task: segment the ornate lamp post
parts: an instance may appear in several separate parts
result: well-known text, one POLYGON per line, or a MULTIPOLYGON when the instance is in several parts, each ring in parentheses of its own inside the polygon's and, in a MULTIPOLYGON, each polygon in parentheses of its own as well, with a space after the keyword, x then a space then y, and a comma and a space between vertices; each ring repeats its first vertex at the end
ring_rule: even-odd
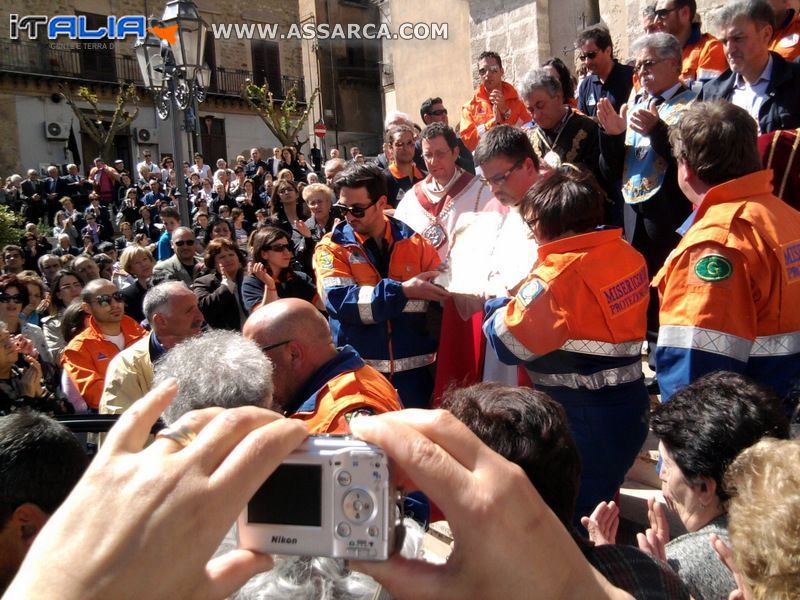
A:
POLYGON ((176 171, 176 180, 181 197, 178 204, 182 225, 190 226, 188 197, 183 174, 183 157, 178 110, 184 111, 184 129, 192 132, 195 128, 195 113, 186 110, 196 102, 204 101, 210 76, 210 68, 203 63, 203 53, 208 27, 199 14, 197 8, 191 0, 171 0, 167 3, 159 27, 168 32, 174 30, 174 41, 171 45, 166 39, 160 39, 149 31, 144 39, 140 39, 134 47, 137 60, 144 82, 144 86, 153 92, 156 111, 162 121, 172 116, 173 158, 176 171))

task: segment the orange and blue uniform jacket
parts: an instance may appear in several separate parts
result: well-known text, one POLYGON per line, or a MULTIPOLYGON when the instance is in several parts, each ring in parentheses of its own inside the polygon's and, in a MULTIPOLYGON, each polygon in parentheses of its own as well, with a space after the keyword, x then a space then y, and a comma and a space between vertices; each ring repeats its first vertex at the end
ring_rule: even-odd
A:
POLYGON ((719 370, 735 371, 749 376, 785 396, 792 385, 800 380, 800 214, 772 194, 772 172, 766 169, 711 187, 695 212, 682 228, 683 238, 652 282, 661 295, 660 326, 656 358, 658 378, 664 402, 676 391, 704 374, 719 370))
POLYGON ((770 50, 779 54, 788 61, 793 61, 800 56, 800 14, 793 9, 789 9, 783 23, 778 24, 770 46, 770 50))
POLYGON ((432 364, 436 358, 436 343, 428 333, 426 315, 428 303, 422 300, 409 300, 403 292, 402 283, 421 273, 436 269, 440 262, 436 249, 424 238, 400 221, 387 216, 384 238, 389 256, 387 265, 380 271, 381 261, 365 245, 365 240, 358 235, 347 222, 341 222, 317 244, 314 254, 314 268, 319 292, 328 313, 334 342, 337 346, 352 345, 367 364, 387 376, 399 391, 404 404, 408 406, 409 400, 401 382, 407 374, 432 364))
POLYGON ((642 373, 641 351, 646 329, 646 313, 649 297, 649 280, 644 257, 623 240, 619 229, 607 229, 561 239, 539 246, 536 265, 513 299, 498 299, 487 302, 483 331, 502 362, 509 364, 524 364, 536 388, 546 392, 563 407, 581 457, 582 471, 575 513, 577 517, 591 512, 599 501, 612 499, 646 438, 649 400, 642 373))
MULTIPOLYGON (((74 338, 67 345, 61 357, 61 364, 90 409, 97 410, 102 395, 106 373, 112 358, 120 352, 116 344, 106 339, 93 318, 89 316, 86 328, 74 338)), ((133 319, 124 315, 120 324, 126 348, 145 335, 146 331, 133 319)))
MULTIPOLYGON (((470 102, 462 106, 459 135, 466 146, 470 151, 474 151, 481 137, 497 123, 494 116, 493 106, 485 87, 482 83, 470 102)), ((507 108, 510 112, 509 118, 503 121, 503 124, 519 127, 531 120, 531 116, 513 86, 506 82, 502 82, 502 89, 507 108)))
POLYGON ((350 345, 339 349, 337 356, 322 366, 297 394, 294 399, 287 408, 287 413, 293 418, 304 420, 311 434, 324 433, 349 433, 349 419, 356 414, 378 414, 402 409, 398 394, 386 378, 374 369, 366 364, 350 345))
POLYGON ((690 36, 682 52, 683 56, 681 78, 686 86, 696 91, 695 83, 702 84, 719 76, 728 69, 728 65, 723 46, 719 40, 710 34, 701 32, 699 24, 693 24, 690 36))
POLYGON ((642 381, 641 350, 646 328, 646 311, 649 295, 649 280, 644 258, 621 238, 621 229, 608 229, 565 238, 539 246, 536 266, 513 299, 494 299, 487 303, 483 332, 503 363, 510 364, 525 364, 536 388, 544 386, 556 398, 589 393, 615 394, 622 384, 642 381))

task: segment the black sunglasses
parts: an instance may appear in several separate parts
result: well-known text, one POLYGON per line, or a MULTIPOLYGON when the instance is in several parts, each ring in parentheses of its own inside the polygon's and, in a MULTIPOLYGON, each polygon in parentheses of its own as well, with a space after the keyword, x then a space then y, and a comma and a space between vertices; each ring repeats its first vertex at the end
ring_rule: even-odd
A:
POLYGON ((447 115, 448 113, 447 109, 437 109, 439 110, 435 110, 429 111, 428 115, 438 116, 447 115))
POLYGON ((350 212, 355 218, 361 218, 365 216, 367 210, 376 203, 373 200, 369 205, 365 206, 355 206, 349 207, 345 205, 337 203, 332 206, 337 209, 341 212, 342 216, 350 212))
POLYGON ((286 340, 280 342, 264 346, 261 347, 262 352, 266 352, 270 350, 274 349, 289 343, 292 340, 286 340))
POLYGON ((278 244, 273 244, 266 247, 266 250, 277 252, 289 251, 292 252, 294 247, 289 243, 280 243, 278 244))
POLYGON ((119 303, 124 303, 123 295, 119 292, 115 292, 111 294, 104 294, 96 296, 94 300, 98 305, 102 307, 106 307, 110 306, 112 300, 113 300, 119 303))
POLYGON ((0 303, 7 303, 11 302, 21 304, 23 300, 22 296, 18 294, 14 295, 10 295, 3 293, 0 296, 0 303))
POLYGON ((676 6, 677 7, 659 9, 654 12, 655 20, 662 20, 666 18, 669 14, 681 8, 676 6))
POLYGON ((584 61, 593 59, 597 56, 598 52, 599 51, 590 51, 592 52, 587 52, 578 56, 579 60, 584 61))
POLYGON ((174 242, 176 246, 181 247, 185 245, 190 246, 194 246, 195 244, 195 240, 191 239, 192 240, 182 240, 176 241, 174 242))

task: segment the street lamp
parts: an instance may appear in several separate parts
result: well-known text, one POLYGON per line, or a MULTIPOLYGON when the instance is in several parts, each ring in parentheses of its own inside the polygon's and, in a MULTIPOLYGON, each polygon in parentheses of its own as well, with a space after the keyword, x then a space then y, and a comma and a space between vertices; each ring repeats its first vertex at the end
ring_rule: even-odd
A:
MULTIPOLYGON (((144 38, 137 41, 134 49, 145 87, 153 92, 156 112, 162 121, 172 116, 173 156, 176 173, 176 181, 181 198, 177 201, 182 224, 190 226, 187 192, 183 175, 183 157, 178 112, 204 100, 210 77, 210 68, 203 63, 203 52, 208 29, 192 0, 169 0, 158 26, 168 31, 174 27, 174 44, 153 34, 151 26, 144 38)), ((188 119, 188 113, 184 112, 184 131, 195 131, 194 115, 188 119)))

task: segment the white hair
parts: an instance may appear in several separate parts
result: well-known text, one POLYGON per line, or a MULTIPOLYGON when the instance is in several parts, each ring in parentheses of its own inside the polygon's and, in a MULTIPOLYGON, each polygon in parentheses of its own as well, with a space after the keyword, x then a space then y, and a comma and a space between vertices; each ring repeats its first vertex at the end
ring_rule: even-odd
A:
POLYGON ((390 111, 386 116, 384 124, 384 130, 389 129, 392 125, 401 124, 405 124, 413 127, 413 123, 411 119, 408 114, 398 111, 390 111))
POLYGON ((271 403, 273 391, 272 364, 254 341, 244 338, 238 333, 222 330, 214 330, 182 342, 167 352, 155 365, 154 386, 171 377, 177 378, 178 392, 175 398, 163 413, 162 418, 167 424, 171 424, 188 411, 215 406, 230 408, 249 405, 268 407, 271 403))

